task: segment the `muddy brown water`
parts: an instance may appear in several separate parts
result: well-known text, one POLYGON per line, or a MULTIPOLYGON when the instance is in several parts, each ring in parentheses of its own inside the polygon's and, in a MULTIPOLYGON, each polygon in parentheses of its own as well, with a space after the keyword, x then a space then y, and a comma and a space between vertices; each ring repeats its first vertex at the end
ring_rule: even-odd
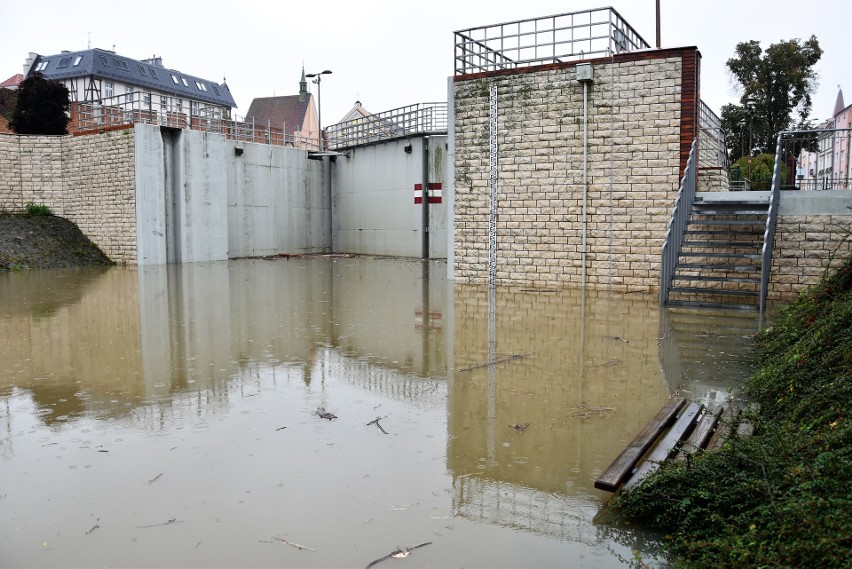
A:
POLYGON ((709 403, 723 399, 750 371, 744 355, 758 322, 751 315, 660 311, 652 294, 483 287, 447 283, 445 263, 363 258, 319 258, 269 261, 250 260, 138 269, 39 271, 0 274, 0 567, 364 567, 398 549, 429 542, 403 558, 386 558, 377 567, 623 567, 637 558, 660 565, 655 537, 632 528, 595 522, 609 495, 593 488, 595 478, 674 392, 709 403), (319 408, 337 417, 324 420, 319 408))

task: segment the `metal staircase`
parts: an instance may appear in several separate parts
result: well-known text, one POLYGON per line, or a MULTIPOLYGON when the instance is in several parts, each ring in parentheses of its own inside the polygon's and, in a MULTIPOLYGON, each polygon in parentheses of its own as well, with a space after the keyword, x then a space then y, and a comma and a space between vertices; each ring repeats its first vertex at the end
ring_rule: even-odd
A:
POLYGON ((726 192, 695 197, 687 223, 681 249, 672 277, 667 306, 684 306, 759 309, 763 241, 770 203, 769 192, 753 193, 726 192))
POLYGON ((695 190, 696 183, 694 153, 691 153, 668 229, 662 255, 660 300, 662 306, 764 310, 769 279, 778 205, 780 172, 780 134, 779 136, 772 190, 768 192, 713 192, 696 195, 695 190))

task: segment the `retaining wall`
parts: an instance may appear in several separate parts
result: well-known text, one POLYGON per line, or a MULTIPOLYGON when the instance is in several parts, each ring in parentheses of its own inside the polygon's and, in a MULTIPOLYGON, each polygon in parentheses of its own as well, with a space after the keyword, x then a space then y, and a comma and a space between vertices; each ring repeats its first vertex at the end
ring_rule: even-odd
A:
POLYGON ((21 212, 27 202, 48 205, 55 214, 66 218, 73 222, 115 262, 132 264, 136 262, 136 240, 134 139, 132 131, 124 130, 82 137, 60 137, 0 135, 0 209, 13 212, 21 212))
MULTIPOLYGON (((494 85, 497 90, 497 183, 498 187, 496 284, 540 286, 580 285, 582 281, 583 201, 583 85, 576 80, 575 64, 556 64, 523 70, 456 77, 454 103, 454 278, 462 282, 484 283, 488 277, 490 128, 489 123, 489 90, 494 85)), ((587 282, 592 285, 610 285, 617 290, 649 289, 659 285, 660 251, 690 145, 696 134, 699 55, 695 47, 624 54, 591 61, 595 75, 588 94, 587 282)))

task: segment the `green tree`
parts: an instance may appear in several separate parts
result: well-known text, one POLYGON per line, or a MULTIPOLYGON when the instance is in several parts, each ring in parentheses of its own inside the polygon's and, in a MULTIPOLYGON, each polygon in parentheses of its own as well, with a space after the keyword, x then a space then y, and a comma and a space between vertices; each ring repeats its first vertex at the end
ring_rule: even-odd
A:
POLYGON ((807 128, 811 125, 807 120, 811 110, 813 93, 817 86, 817 75, 813 68, 823 53, 815 36, 811 36, 808 40, 793 39, 773 44, 764 52, 756 40, 739 43, 736 48, 736 56, 727 61, 727 66, 737 84, 737 90, 741 93, 740 104, 727 104, 721 110, 722 127, 726 133, 728 147, 732 160, 747 154, 774 153, 776 137, 779 132, 793 128, 807 128))
POLYGON ((19 87, 16 106, 9 124, 11 129, 18 134, 29 134, 58 135, 67 134, 67 125, 69 121, 68 112, 70 105, 68 88, 60 82, 46 79, 42 74, 37 72, 23 81, 19 87))

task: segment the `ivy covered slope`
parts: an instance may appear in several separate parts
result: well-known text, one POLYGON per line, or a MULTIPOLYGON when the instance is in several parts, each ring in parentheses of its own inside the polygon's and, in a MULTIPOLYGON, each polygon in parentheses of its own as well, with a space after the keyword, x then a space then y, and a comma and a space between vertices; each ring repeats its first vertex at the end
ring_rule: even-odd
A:
POLYGON ((632 492, 618 498, 616 505, 622 515, 664 530, 679 567, 851 567, 852 537, 852 434, 848 415, 852 405, 852 259, 848 259, 839 270, 808 290, 779 314, 772 325, 757 337, 756 354, 761 368, 745 385, 745 393, 762 408, 754 420, 755 436, 731 439, 720 451, 704 453, 685 463, 670 463, 632 492))

